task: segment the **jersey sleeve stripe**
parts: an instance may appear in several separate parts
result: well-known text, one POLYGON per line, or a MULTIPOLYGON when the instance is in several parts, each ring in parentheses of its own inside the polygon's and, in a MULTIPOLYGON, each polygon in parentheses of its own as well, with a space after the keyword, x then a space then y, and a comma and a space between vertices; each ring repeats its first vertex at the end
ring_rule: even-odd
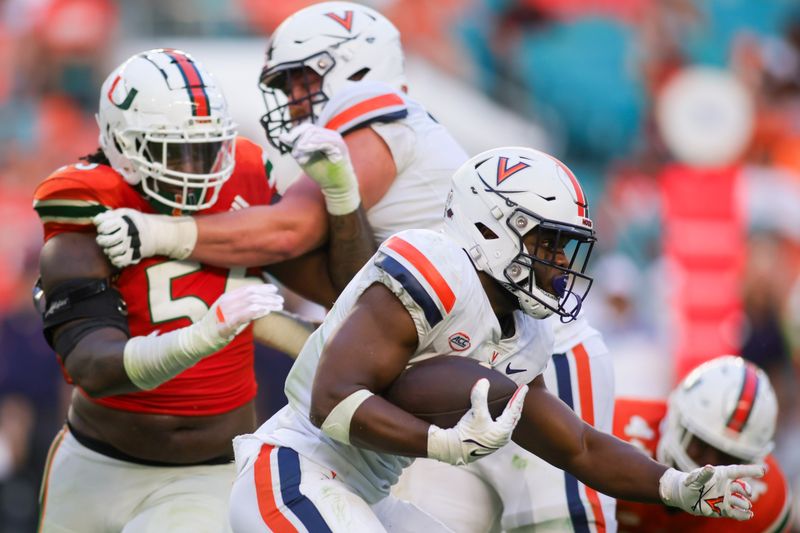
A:
POLYGON ((396 236, 391 238, 387 241, 386 246, 397 253, 412 265, 425 279, 435 292, 442 304, 446 313, 451 311, 455 302, 455 295, 447 282, 432 263, 420 251, 407 241, 396 236))
POLYGON ((421 307, 430 326, 432 328, 441 321, 443 317, 438 307, 426 290, 408 269, 395 259, 387 255, 383 255, 376 263, 376 265, 398 281, 415 302, 421 307))
POLYGON ((387 113, 394 113, 403 110, 405 103, 399 95, 390 93, 371 98, 361 102, 343 111, 329 120, 325 125, 326 129, 339 130, 345 125, 353 122, 360 118, 372 118, 387 113))
POLYGON ((87 219, 91 220, 92 217, 107 210, 106 206, 84 202, 71 202, 72 205, 64 203, 56 203, 56 201, 39 201, 34 203, 34 208, 42 220, 49 219, 59 219, 67 222, 79 219, 87 219))
POLYGON ((278 507, 275 496, 275 485, 277 485, 273 479, 271 460, 272 451, 276 448, 265 443, 261 449, 254 465, 254 478, 258 508, 262 518, 270 530, 283 533, 297 532, 297 530, 281 512, 278 507))

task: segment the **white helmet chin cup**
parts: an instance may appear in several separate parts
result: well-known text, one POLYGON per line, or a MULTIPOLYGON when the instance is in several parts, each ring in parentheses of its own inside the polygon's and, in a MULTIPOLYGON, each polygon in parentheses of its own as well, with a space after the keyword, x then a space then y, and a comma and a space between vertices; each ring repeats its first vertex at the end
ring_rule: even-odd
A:
POLYGON ((761 462, 772 451, 778 408, 777 399, 766 373, 761 369, 739 357, 733 356, 721 356, 700 365, 689 374, 670 395, 667 415, 662 425, 662 433, 657 452, 657 459, 668 464, 673 464, 684 470, 698 467, 688 454, 686 449, 694 436, 709 445, 744 462, 755 463, 761 462))
POLYGON ((215 81, 202 65, 184 52, 168 49, 155 49, 132 56, 110 74, 102 85, 97 119, 100 130, 99 143, 111 165, 129 184, 140 187, 143 193, 166 208, 188 211, 206 209, 215 203, 221 188, 233 172, 236 126, 229 114, 225 99, 215 81))
POLYGON ((270 142, 282 151, 288 150, 279 140, 281 134, 297 124, 306 121, 316 122, 322 108, 347 82, 361 80, 379 81, 399 89, 405 85, 404 60, 399 31, 391 22, 378 12, 366 6, 349 2, 324 2, 301 9, 282 22, 271 37, 260 79, 260 86, 265 100, 266 112, 261 121, 270 142), (304 86, 300 96, 294 95, 287 76, 290 71, 306 72, 296 82, 304 86), (309 72, 304 67, 321 77, 321 85, 315 90, 309 72), (297 112, 297 106, 305 101, 305 112, 297 112), (290 104, 296 107, 290 113, 290 104))
POLYGON ((520 307, 525 313, 537 318, 545 318, 555 312, 567 321, 575 318, 592 282, 585 270, 595 238, 585 196, 578 181, 565 165, 548 154, 526 147, 506 147, 487 151, 468 160, 454 174, 445 212, 445 226, 447 233, 457 240, 470 256, 477 269, 487 273, 518 298, 520 307), (555 253, 548 257, 544 250, 527 250, 523 241, 524 237, 535 230, 542 240, 545 235, 554 243, 563 243, 567 264, 556 264, 555 253), (545 272, 553 269, 560 272, 551 279, 537 279, 536 271, 545 272))

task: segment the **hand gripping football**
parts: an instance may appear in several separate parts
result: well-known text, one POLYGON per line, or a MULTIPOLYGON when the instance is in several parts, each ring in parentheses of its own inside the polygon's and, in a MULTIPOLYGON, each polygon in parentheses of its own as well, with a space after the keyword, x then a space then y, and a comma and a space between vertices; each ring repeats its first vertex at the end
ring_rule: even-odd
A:
POLYGON ((482 365, 478 361, 461 356, 438 356, 413 365, 402 373, 383 394, 388 401, 419 418, 443 428, 452 428, 471 407, 470 396, 471 389, 480 378, 489 379, 488 407, 493 419, 499 416, 517 389, 517 384, 501 373, 482 365))

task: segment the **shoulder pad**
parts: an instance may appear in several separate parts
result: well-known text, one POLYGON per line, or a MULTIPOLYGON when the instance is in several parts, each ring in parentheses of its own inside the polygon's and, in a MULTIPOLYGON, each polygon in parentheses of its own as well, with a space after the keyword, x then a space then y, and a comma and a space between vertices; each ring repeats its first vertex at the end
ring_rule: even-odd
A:
POLYGON ((389 85, 380 82, 370 81, 360 81, 347 84, 328 101, 319 116, 319 123, 325 127, 337 131, 342 135, 356 128, 365 126, 372 122, 389 122, 405 118, 408 114, 408 104, 403 94, 389 85))
POLYGON ((124 207, 121 196, 121 188, 127 186, 122 177, 109 167, 95 164, 80 163, 60 168, 41 183, 34 193, 33 207, 45 226, 45 237, 48 238, 61 231, 79 231, 93 229, 92 218, 96 215, 109 209, 124 207))
POLYGON ((440 322, 454 308, 459 290, 459 281, 464 278, 461 270, 466 256, 453 244, 440 234, 429 230, 407 230, 392 236, 380 246, 375 263, 378 267, 398 282, 424 313, 426 320, 431 328, 440 322))

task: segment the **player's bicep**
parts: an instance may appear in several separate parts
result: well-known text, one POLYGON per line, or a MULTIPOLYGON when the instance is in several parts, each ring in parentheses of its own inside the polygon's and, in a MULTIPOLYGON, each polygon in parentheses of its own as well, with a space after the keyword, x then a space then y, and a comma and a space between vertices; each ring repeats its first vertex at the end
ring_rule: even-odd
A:
POLYGON ((587 428, 591 430, 566 404, 547 390, 541 375, 532 380, 524 405, 521 419, 513 435, 514 442, 553 465, 562 469, 584 451, 584 435, 587 428))
POLYGON ((328 341, 322 353, 314 381, 312 397, 312 411, 322 420, 338 403, 358 389, 366 389, 377 394, 386 389, 405 368, 416 349, 418 340, 416 327, 410 315, 399 299, 384 285, 376 282, 363 293, 346 319, 328 341))
POLYGON ((112 272, 112 267, 96 242, 94 233, 61 233, 51 238, 44 244, 40 256, 40 271, 43 287, 46 293, 57 285, 69 280, 83 278, 92 278, 99 279, 108 278, 112 272))
POLYGON ((348 146, 353 167, 359 183, 359 188, 364 208, 368 210, 381 200, 391 186, 397 174, 397 169, 390 149, 380 135, 371 128, 363 127, 345 134, 344 139, 348 146))
POLYGON ((123 373, 121 361, 124 345, 129 337, 127 322, 119 293, 109 284, 112 268, 96 243, 92 233, 62 233, 48 240, 40 254, 40 272, 47 305, 44 316, 45 335, 53 348, 61 357, 68 375, 90 395, 99 396, 113 393, 115 389, 109 387, 107 383, 122 383, 126 389, 129 384, 123 373))

